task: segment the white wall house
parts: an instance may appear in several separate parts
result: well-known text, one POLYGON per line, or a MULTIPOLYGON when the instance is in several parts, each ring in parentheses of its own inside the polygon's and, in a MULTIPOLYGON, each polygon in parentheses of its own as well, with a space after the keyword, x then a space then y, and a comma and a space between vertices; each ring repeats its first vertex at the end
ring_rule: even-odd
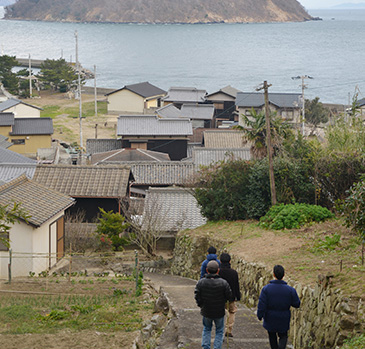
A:
POLYGON ((40 111, 43 109, 38 107, 24 102, 20 100, 13 98, 11 98, 1 103, 0 104, 0 112, 4 112, 13 113, 15 118, 39 118, 40 116, 40 111))

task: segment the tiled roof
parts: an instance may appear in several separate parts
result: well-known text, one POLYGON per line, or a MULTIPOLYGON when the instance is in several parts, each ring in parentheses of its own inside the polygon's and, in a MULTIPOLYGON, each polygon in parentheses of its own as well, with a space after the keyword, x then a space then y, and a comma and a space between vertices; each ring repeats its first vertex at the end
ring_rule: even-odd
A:
POLYGON ((10 147, 12 144, 12 143, 8 141, 8 137, 1 135, 0 136, 0 146, 1 148, 5 148, 5 149, 10 147))
POLYGON ((183 117, 185 117, 196 120, 212 120, 214 113, 214 106, 211 104, 198 104, 186 103, 182 105, 181 109, 181 113, 183 117))
POLYGON ((193 163, 185 162, 178 162, 173 161, 169 162, 137 163, 131 164, 131 170, 135 180, 134 183, 141 185, 180 185, 184 184, 189 181, 194 174, 194 167, 193 163))
POLYGON ((10 182, 0 186, 0 205, 9 205, 9 209, 13 206, 13 202, 19 203, 21 208, 26 211, 30 218, 28 219, 29 223, 37 227, 40 226, 48 220, 66 209, 74 203, 74 199, 68 196, 45 187, 36 182, 29 180, 24 174, 22 176, 10 182))
POLYGON ((13 107, 19 104, 23 104, 30 107, 40 110, 42 110, 42 108, 32 105, 31 105, 20 100, 13 98, 11 98, 1 103, 0 104, 0 112, 1 112, 8 109, 13 107))
POLYGON ((38 165, 33 179, 43 185, 73 197, 108 198, 121 198, 126 196, 129 182, 130 170, 128 166, 117 165, 101 166, 87 166, 65 165, 38 165))
POLYGON ((182 102, 180 103, 188 102, 192 102, 201 103, 205 101, 206 90, 199 89, 192 87, 171 87, 168 91, 166 96, 161 99, 168 102, 182 102))
POLYGON ((123 88, 113 91, 105 95, 107 96, 122 90, 125 89, 129 90, 145 98, 163 95, 167 94, 165 93, 167 92, 153 85, 148 82, 143 82, 141 83, 133 84, 124 86, 123 88))
POLYGON ((165 106, 156 110, 156 112, 155 112, 158 117, 167 118, 177 118, 182 116, 180 109, 176 108, 173 104, 169 104, 165 106))
MULTIPOLYGON (((269 93, 269 102, 281 108, 300 108, 301 104, 301 95, 294 93, 269 93)), ((238 92, 236 100, 236 106, 241 107, 260 107, 265 104, 264 95, 263 93, 250 93, 238 92)))
POLYGON ((363 99, 358 100, 356 104, 357 104, 358 107, 363 107, 365 104, 365 98, 361 98, 363 99))
POLYGON ((5 112, 1 112, 0 115, 0 126, 13 126, 14 124, 14 114, 12 113, 5 112))
POLYGON ((119 116, 118 120, 117 133, 118 136, 185 136, 192 135, 192 124, 190 120, 186 119, 161 119, 153 115, 141 115, 135 116, 119 116))
POLYGON ((86 144, 86 152, 89 154, 100 153, 114 150, 121 149, 122 147, 122 140, 120 139, 87 139, 86 144))
POLYGON ((170 161, 169 155, 164 153, 146 150, 140 149, 128 149, 122 148, 124 149, 120 149, 107 152, 100 153, 96 153, 91 156, 91 164, 101 164, 105 162, 110 163, 117 162, 121 162, 152 161, 170 161))
POLYGON ((193 229, 206 223, 206 219, 202 216, 196 200, 191 189, 177 188, 150 188, 147 192, 145 203, 145 207, 143 215, 143 225, 146 229, 151 228, 162 232, 164 231, 168 232, 177 231, 185 229, 193 229), (150 219, 151 215, 153 215, 153 219, 150 219))
POLYGON ((234 98, 236 98, 238 92, 242 92, 241 91, 229 85, 220 89, 220 90, 207 95, 207 97, 209 97, 211 96, 219 93, 222 92, 225 94, 234 98))
POLYGON ((0 163, 0 180, 7 182, 19 177, 24 174, 25 174, 27 178, 32 179, 34 175, 36 167, 36 163, 22 164, 8 164, 0 163))
POLYGON ((204 139, 204 144, 205 148, 243 148, 247 142, 243 138, 243 133, 237 130, 206 130, 203 135, 204 139))
POLYGON ((52 135, 54 131, 53 130, 53 120, 50 118, 16 118, 12 131, 9 135, 52 135))
POLYGON ((232 158, 238 160, 238 159, 247 160, 251 160, 251 153, 249 148, 233 149, 228 149, 230 148, 225 149, 203 148, 198 147, 193 149, 193 153, 192 156, 194 164, 198 169, 201 166, 208 166, 214 163, 221 161, 226 161, 232 158))
POLYGON ((8 149, 2 148, 0 146, 0 163, 13 164, 27 164, 31 163, 35 164, 36 162, 35 160, 31 159, 8 149))

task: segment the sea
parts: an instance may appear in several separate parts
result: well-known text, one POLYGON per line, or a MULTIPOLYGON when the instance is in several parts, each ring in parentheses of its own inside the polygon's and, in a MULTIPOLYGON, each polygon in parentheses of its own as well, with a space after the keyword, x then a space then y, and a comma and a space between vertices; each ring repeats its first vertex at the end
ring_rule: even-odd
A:
MULTIPOLYGON (((92 71, 96 70, 96 83, 98 87, 117 89, 126 85, 146 81, 166 90, 173 86, 184 86, 200 88, 212 93, 228 85, 245 92, 253 92, 262 85, 265 80, 271 85, 269 92, 301 93, 301 80, 294 77, 309 76, 305 80, 305 98, 319 97, 323 103, 349 104, 355 94, 360 98, 365 98, 365 10, 309 10, 310 15, 323 19, 314 21, 281 23, 219 24, 128 24, 106 23, 76 23, 0 20, 0 53, 20 58, 45 59, 56 59, 63 58, 68 61, 76 61, 76 31, 78 38, 78 57, 82 66, 92 71)), ((94 80, 88 80, 87 85, 94 86, 94 80)), ((0 19, 4 9, 0 8, 0 19)))

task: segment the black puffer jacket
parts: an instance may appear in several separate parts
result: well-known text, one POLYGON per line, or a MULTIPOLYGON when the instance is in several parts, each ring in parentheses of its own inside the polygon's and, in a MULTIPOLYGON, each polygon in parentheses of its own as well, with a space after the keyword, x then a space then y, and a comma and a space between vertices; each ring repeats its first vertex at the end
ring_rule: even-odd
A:
POLYGON ((205 277, 199 280, 195 288, 195 299, 197 304, 201 309, 201 315, 212 319, 217 318, 222 318, 225 314, 225 305, 226 301, 232 299, 232 292, 229 285, 227 281, 223 279, 217 274, 206 274, 205 277))
POLYGON ((221 262, 221 266, 219 270, 219 275, 228 282, 231 288, 233 295, 233 299, 231 299, 232 301, 236 300, 239 301, 241 297, 240 289, 239 286, 238 273, 233 269, 231 267, 230 263, 226 262, 221 262))

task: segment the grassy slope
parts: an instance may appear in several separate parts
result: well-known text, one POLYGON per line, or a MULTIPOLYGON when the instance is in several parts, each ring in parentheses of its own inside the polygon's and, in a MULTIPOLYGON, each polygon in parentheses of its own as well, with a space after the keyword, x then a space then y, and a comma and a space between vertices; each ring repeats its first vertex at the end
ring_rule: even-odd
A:
POLYGON ((242 257, 248 261, 265 263, 270 269, 276 264, 282 264, 286 269, 287 276, 304 284, 314 286, 318 279, 318 275, 333 274, 333 287, 342 289, 345 295, 364 297, 363 291, 365 283, 365 267, 361 265, 361 245, 358 236, 343 226, 342 221, 334 219, 323 223, 309 225, 300 229, 277 231, 271 231, 260 228, 255 221, 233 222, 221 222, 209 223, 192 231, 193 234, 208 234, 227 241, 227 249, 233 253, 242 257), (340 235, 340 241, 336 242, 335 234, 340 235))

